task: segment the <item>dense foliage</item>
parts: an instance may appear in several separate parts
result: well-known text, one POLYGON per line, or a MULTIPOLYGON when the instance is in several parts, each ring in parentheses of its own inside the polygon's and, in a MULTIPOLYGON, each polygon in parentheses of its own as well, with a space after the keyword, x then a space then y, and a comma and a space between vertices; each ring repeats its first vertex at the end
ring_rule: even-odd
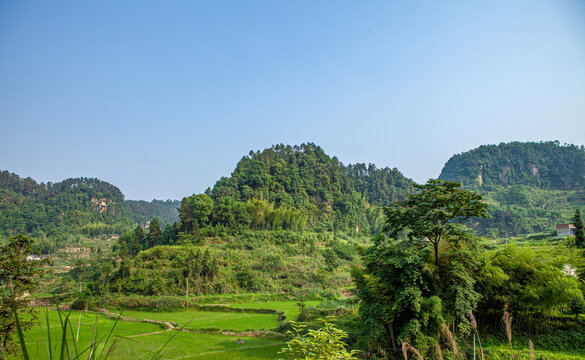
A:
POLYGON ((160 221, 162 225, 178 221, 178 209, 180 206, 180 201, 176 200, 157 200, 155 199, 149 202, 142 200, 125 200, 124 203, 128 210, 132 223, 144 224, 155 217, 160 221))
POLYGON ((389 206, 397 201, 404 200, 407 195, 413 194, 415 190, 413 181, 407 178, 396 168, 391 169, 387 168, 378 169, 374 164, 367 164, 360 163, 356 164, 351 164, 347 166, 347 174, 354 182, 356 190, 372 205, 385 206, 389 206))
POLYGON ((579 350, 585 346, 585 339, 579 314, 585 312, 583 296, 584 284, 580 277, 585 269, 585 257, 583 251, 575 247, 571 238, 559 245, 554 237, 541 234, 538 238, 540 251, 536 252, 530 247, 503 243, 499 247, 475 237, 466 226, 456 223, 471 215, 483 216, 486 210, 480 196, 458 188, 457 184, 431 180, 427 185, 419 186, 420 192, 386 210, 388 226, 385 233, 372 238, 372 245, 364 250, 362 255, 363 267, 355 267, 352 272, 360 300, 361 335, 369 348, 377 347, 397 355, 401 343, 408 349, 413 345, 428 357, 436 356, 436 343, 446 352, 446 339, 453 338, 460 345, 470 342, 470 330, 482 329, 483 333, 504 341, 506 337, 502 329, 502 314, 505 309, 516 321, 509 329, 525 342, 531 339, 547 349, 579 350), (555 249, 541 239, 554 239, 555 249), (450 194, 455 190, 460 193, 450 194))
POLYGON ((109 183, 91 178, 68 179, 58 183, 39 184, 30 178, 22 179, 16 175, 3 170, 0 175, 0 234, 6 235, 19 234, 30 234, 36 236, 44 235, 58 237, 68 233, 84 231, 83 226, 101 226, 103 230, 113 232, 120 231, 122 223, 120 221, 127 213, 123 203, 123 196, 119 189, 109 183))
POLYGON ((431 179, 426 185, 418 186, 419 192, 387 209, 386 207, 387 224, 386 234, 380 234, 373 238, 373 244, 363 252, 363 269, 354 269, 353 275, 361 302, 360 309, 364 331, 371 340, 381 346, 396 349, 403 341, 412 344, 426 353, 440 340, 437 336, 443 327, 457 324, 460 332, 466 334, 470 332, 471 326, 467 317, 470 311, 474 309, 480 297, 474 288, 475 280, 472 274, 478 266, 481 255, 478 240, 468 228, 458 223, 472 216, 485 216, 487 206, 481 202, 481 197, 460 188, 461 184, 431 179))
POLYGON ((511 185, 516 184, 532 186, 545 189, 568 190, 585 188, 585 151, 583 146, 567 145, 561 146, 558 141, 551 142, 523 142, 504 143, 497 145, 483 145, 476 149, 460 154, 454 155, 445 165, 439 177, 441 179, 459 182, 467 186, 476 185, 511 185))
MULTIPOLYGON (((188 238, 178 238, 179 244, 155 246, 144 250, 135 244, 146 243, 154 231, 145 232, 139 227, 132 233, 122 234, 114 255, 107 257, 98 255, 92 259, 80 260, 66 281, 82 282, 112 293, 148 295, 177 295, 188 296, 192 295, 259 292, 284 293, 308 296, 332 296, 338 293, 336 289, 349 282, 349 266, 358 259, 356 248, 357 242, 340 233, 335 240, 331 234, 310 232, 246 230, 235 236, 221 238, 204 236, 195 244, 188 238)), ((165 239, 165 230, 160 237, 165 239)))
POLYGON ((115 186, 95 178, 83 178, 67 179, 57 183, 38 183, 30 178, 21 178, 17 175, 6 171, 0 171, 0 235, 7 236, 18 234, 28 234, 38 238, 50 237, 61 241, 71 234, 95 235, 121 233, 133 224, 146 222, 156 216, 165 223, 177 221, 178 201, 125 201, 122 192, 115 186))
POLYGON ((205 226, 218 226, 233 231, 245 229, 268 230, 307 230, 357 233, 377 230, 381 214, 377 205, 388 204, 412 192, 412 182, 404 177, 397 169, 378 169, 373 165, 358 164, 345 167, 336 157, 330 158, 319 146, 310 143, 297 146, 277 145, 263 151, 252 152, 240 160, 231 176, 221 178, 209 192, 182 199, 180 215, 185 232, 197 232, 205 226))

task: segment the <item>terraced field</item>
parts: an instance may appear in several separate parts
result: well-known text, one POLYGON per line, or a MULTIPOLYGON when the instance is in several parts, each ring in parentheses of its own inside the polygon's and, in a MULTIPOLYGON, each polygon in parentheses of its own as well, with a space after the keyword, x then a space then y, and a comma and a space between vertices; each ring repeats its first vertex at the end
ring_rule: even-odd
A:
MULTIPOLYGON (((287 321, 296 320, 300 312, 300 309, 297 301, 275 301, 273 302, 267 302, 235 304, 230 305, 230 307, 239 308, 245 308, 268 309, 272 309, 284 312, 287 321)), ((321 301, 307 301, 303 303, 308 307, 319 304, 321 301)))
POLYGON ((124 311, 123 315, 135 318, 144 319, 161 320, 176 323, 180 326, 189 329, 212 329, 240 331, 253 330, 267 330, 276 329, 279 323, 277 314, 262 314, 250 313, 228 312, 202 311, 153 312, 134 311, 124 311))
MULTIPOLYGON (((67 333, 68 345, 70 353, 81 353, 90 345, 95 325, 98 342, 97 351, 105 355, 112 344, 116 343, 115 347, 108 359, 150 359, 160 349, 164 359, 244 359, 248 360, 259 359, 279 359, 278 353, 285 343, 283 339, 256 337, 228 336, 221 334, 209 334, 177 331, 173 330, 167 331, 158 325, 138 322, 120 321, 115 325, 115 320, 100 316, 96 324, 96 315, 92 313, 72 312, 70 316, 71 324, 67 333), (113 327, 112 334, 108 343, 104 345, 105 340, 113 327), (73 340, 76 336, 79 327, 79 341, 75 345, 73 340), (240 338, 244 343, 236 342, 240 338), (172 336, 171 342, 166 344, 172 336)), ((204 328, 229 329, 240 331, 251 329, 256 330, 274 328, 278 326, 278 314, 263 314, 220 312, 174 312, 160 313, 132 311, 124 312, 124 316, 131 316, 137 318, 170 321, 183 325, 193 319, 186 328, 199 329, 204 328)), ((49 338, 44 314, 40 313, 40 322, 32 329, 26 333, 26 340, 31 358, 47 359, 49 351, 59 353, 62 332, 57 311, 49 311, 49 324, 52 349, 48 349, 49 338)))

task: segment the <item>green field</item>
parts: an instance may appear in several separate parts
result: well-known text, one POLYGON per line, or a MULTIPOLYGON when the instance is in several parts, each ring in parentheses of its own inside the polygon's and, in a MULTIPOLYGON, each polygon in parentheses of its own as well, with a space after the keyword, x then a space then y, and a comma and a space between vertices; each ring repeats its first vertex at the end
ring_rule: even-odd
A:
POLYGON ((122 315, 140 319, 162 320, 175 323, 188 329, 205 329, 216 328, 222 330, 232 330, 236 331, 255 330, 267 330, 276 329, 279 323, 277 314, 264 314, 231 312, 197 311, 159 312, 130 311, 124 311, 122 315))
MULTIPOLYGON (((284 345, 284 340, 260 338, 256 337, 242 337, 244 344, 236 344, 237 336, 227 336, 216 334, 207 334, 169 331, 165 331, 159 325, 133 322, 119 321, 114 328, 110 341, 106 347, 99 345, 97 351, 107 352, 113 341, 117 342, 116 346, 109 359, 150 359, 167 341, 171 336, 176 335, 162 350, 163 359, 245 359, 249 360, 258 359, 275 359, 279 357, 278 353, 284 345)), ((48 359, 46 320, 44 314, 39 316, 40 323, 26 333, 26 340, 31 358, 48 359)), ((79 335, 78 352, 88 347, 91 341, 96 315, 92 314, 81 313, 81 323, 79 335)), ((59 351, 61 334, 60 320, 56 311, 50 311, 49 316, 52 342, 55 353, 59 351)), ((99 316, 97 339, 105 339, 116 321, 99 316)), ((72 338, 76 336, 80 312, 72 312, 70 317, 72 321, 71 328, 67 335, 70 352, 75 354, 72 338)), ((134 312, 134 315, 151 315, 156 313, 144 313, 134 312)), ((247 314, 229 313, 220 313, 230 316, 247 314)), ((233 323, 243 323, 244 317, 233 323)), ((216 313, 208 317, 208 321, 213 317, 216 313)), ((186 317, 180 320, 185 321, 186 317)))
MULTIPOLYGON (((300 309, 297 301, 276 301, 272 302, 263 302, 253 303, 233 304, 229 307, 240 308, 271 309, 280 311, 284 312, 287 321, 295 321, 300 313, 300 309)), ((306 301, 304 302, 307 307, 316 305, 320 303, 320 301, 306 301)))

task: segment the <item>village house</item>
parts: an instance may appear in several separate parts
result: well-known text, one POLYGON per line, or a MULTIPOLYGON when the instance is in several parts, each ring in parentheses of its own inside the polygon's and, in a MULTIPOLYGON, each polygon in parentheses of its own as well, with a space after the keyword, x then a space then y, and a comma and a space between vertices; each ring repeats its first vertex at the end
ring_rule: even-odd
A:
POLYGON ((561 236, 574 235, 575 231, 575 226, 572 224, 558 224, 560 225, 556 225, 556 228, 557 236, 561 236))

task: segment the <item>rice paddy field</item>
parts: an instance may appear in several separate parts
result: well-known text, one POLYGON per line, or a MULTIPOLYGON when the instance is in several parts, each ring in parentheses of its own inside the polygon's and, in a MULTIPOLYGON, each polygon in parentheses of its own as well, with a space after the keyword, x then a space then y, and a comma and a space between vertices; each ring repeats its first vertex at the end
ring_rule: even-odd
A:
MULTIPOLYGON (((150 359, 160 350, 163 359, 278 359, 280 350, 285 344, 285 340, 276 338, 232 336, 215 333, 211 334, 172 330, 166 331, 159 325, 139 322, 117 321, 100 315, 96 324, 96 313, 71 312, 69 318, 71 322, 66 334, 69 352, 73 354, 82 352, 90 345, 94 328, 96 326, 97 352, 105 356, 114 344, 108 359, 150 359), (77 337, 79 342, 73 341, 77 337)), ((223 330, 258 330, 278 327, 278 316, 274 314, 264 314, 213 312, 133 312, 124 312, 124 316, 131 316, 136 318, 171 321, 183 325, 187 324, 186 329, 213 328, 223 330)), ((45 314, 41 312, 39 316, 39 323, 32 329, 26 333, 26 343, 32 359, 46 359, 50 350, 54 354, 60 351, 62 331, 59 315, 56 311, 48 311, 50 340, 48 334, 45 314), (53 344, 49 350, 48 343, 53 344)))
POLYGON ((188 329, 212 329, 238 331, 257 330, 272 330, 277 328, 279 323, 277 314, 264 314, 248 313, 226 312, 202 311, 153 312, 133 311, 124 311, 123 315, 135 318, 144 319, 161 320, 176 323, 181 327, 188 329))
MULTIPOLYGON (((237 304, 233 304, 229 306, 236 308, 241 308, 272 309, 284 312, 287 321, 296 320, 300 312, 300 309, 297 301, 274 301, 272 302, 248 303, 237 304)), ((307 307, 316 305, 320 303, 320 301, 305 301, 304 303, 307 307)))

